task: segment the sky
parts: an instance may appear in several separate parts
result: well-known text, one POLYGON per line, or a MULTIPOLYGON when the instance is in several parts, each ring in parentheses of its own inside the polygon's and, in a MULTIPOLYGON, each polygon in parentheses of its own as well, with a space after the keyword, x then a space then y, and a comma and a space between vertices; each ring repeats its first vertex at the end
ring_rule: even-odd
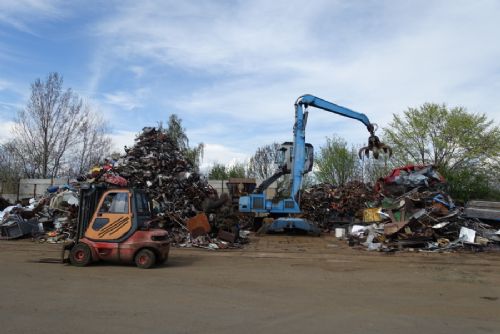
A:
MULTIPOLYGON (((291 140, 294 120, 294 102, 301 95, 310 94, 363 113, 382 128, 389 124, 394 115, 427 102, 446 103, 449 107, 462 106, 475 113, 484 113, 498 124, 500 120, 500 1, 417 1, 376 0, 240 1, 221 0, 171 1, 126 1, 0 0, 0 141, 8 140, 12 124, 18 111, 24 108, 30 93, 30 84, 37 78, 45 79, 50 72, 59 72, 64 78, 64 86, 72 89, 109 123, 111 136, 117 149, 133 144, 135 136, 144 126, 154 126, 174 113, 180 117, 192 145, 203 142, 205 146, 204 168, 216 162, 227 164, 248 159, 260 145, 291 140)), ((369 136, 362 123, 311 107, 306 132, 306 140, 318 148, 325 144, 325 138, 337 135, 354 145, 364 144, 369 136)))

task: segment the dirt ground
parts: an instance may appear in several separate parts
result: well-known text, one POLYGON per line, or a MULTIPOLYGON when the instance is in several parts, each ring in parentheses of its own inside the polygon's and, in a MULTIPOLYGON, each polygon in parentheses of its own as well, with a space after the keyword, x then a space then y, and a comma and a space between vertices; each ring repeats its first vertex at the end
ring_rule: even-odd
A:
POLYGON ((500 254, 436 254, 403 252, 390 254, 373 253, 352 249, 330 237, 263 236, 255 239, 242 251, 212 251, 193 249, 173 249, 168 265, 149 270, 143 270, 130 266, 99 264, 84 268, 58 264, 37 263, 38 258, 59 256, 59 245, 38 244, 25 240, 0 242, 0 333, 434 333, 500 333, 500 254))

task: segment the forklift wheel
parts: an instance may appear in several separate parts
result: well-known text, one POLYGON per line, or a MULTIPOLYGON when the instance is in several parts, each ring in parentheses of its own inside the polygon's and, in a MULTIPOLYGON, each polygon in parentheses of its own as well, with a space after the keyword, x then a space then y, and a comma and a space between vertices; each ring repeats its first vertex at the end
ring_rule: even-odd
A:
POLYGON ((134 260, 136 265, 140 268, 147 269, 151 268, 156 262, 156 258, 155 253, 148 249, 141 249, 136 255, 134 260))
POLYGON ((70 263, 73 265, 81 267, 86 266, 91 262, 91 251, 89 247, 85 244, 83 243, 78 243, 71 249, 69 259, 70 257, 70 263))

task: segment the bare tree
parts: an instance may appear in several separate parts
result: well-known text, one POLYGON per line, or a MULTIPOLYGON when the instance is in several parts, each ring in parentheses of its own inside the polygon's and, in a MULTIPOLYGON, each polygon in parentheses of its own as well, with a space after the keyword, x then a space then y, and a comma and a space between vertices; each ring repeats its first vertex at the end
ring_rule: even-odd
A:
POLYGON ((83 101, 70 89, 63 91, 63 79, 57 72, 48 74, 46 81, 36 80, 31 86, 31 95, 26 108, 18 113, 13 132, 14 136, 12 143, 12 152, 18 156, 22 162, 25 173, 30 177, 56 177, 60 170, 62 161, 69 148, 78 143, 82 127, 88 117, 89 109, 83 107, 83 101))
POLYGON ((0 194, 3 192, 10 193, 14 193, 17 189, 17 185, 18 181, 22 174, 22 170, 21 165, 18 159, 12 154, 10 150, 9 143, 5 143, 7 144, 0 145, 0 194))
POLYGON ((77 166, 73 163, 72 168, 77 174, 81 174, 90 169, 94 165, 99 163, 104 158, 109 156, 111 151, 111 138, 107 135, 108 131, 108 126, 101 116, 91 112, 89 112, 87 117, 82 124, 79 135, 80 139, 79 143, 76 147, 72 155, 76 158, 71 160, 77 163, 77 166))
POLYGON ((277 143, 273 143, 258 148, 254 155, 250 159, 248 165, 248 173, 249 177, 254 177, 259 178, 264 180, 269 178, 276 172, 276 168, 275 161, 277 153, 281 145, 277 143))

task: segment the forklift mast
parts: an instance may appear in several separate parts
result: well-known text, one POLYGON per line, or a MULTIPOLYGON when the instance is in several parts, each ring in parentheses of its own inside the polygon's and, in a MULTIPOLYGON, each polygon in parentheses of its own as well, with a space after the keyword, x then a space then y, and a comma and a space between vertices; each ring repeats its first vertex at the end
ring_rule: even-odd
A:
POLYGON ((83 184, 80 190, 80 199, 78 212, 77 225, 75 240, 77 242, 83 237, 90 221, 91 221, 93 215, 96 210, 103 193, 109 188, 104 185, 92 184, 83 184))

